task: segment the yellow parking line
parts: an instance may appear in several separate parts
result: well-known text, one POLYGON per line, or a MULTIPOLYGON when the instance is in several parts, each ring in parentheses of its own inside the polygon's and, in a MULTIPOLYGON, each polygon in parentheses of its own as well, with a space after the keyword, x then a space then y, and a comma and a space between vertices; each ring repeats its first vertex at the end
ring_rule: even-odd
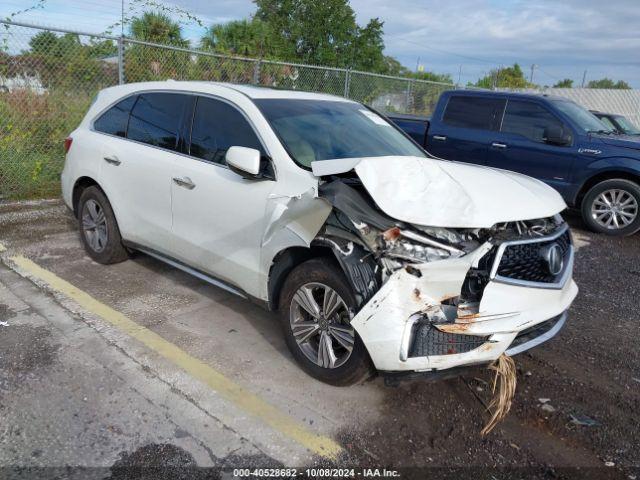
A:
POLYGON ((328 437, 316 434, 286 414, 264 401, 254 394, 235 383, 221 373, 195 358, 152 331, 136 323, 121 313, 104 304, 78 288, 28 259, 22 256, 15 256, 10 258, 21 270, 45 283, 52 289, 67 296, 84 308, 134 338, 172 362, 194 377, 207 385, 228 401, 252 415, 279 432, 301 444, 312 452, 325 457, 334 459, 343 451, 340 445, 328 437))

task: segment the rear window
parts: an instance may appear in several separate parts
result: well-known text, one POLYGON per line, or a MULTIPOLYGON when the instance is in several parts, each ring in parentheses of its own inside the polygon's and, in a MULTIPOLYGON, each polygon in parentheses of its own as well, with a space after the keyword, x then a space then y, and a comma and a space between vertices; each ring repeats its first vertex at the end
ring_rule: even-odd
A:
POLYGON ((127 134, 127 138, 154 146, 176 151, 178 142, 178 133, 182 124, 184 113, 189 97, 183 94, 173 93, 146 93, 140 95, 131 113, 127 134))
POLYGON ((130 111, 134 104, 137 96, 130 96, 121 101, 101 115, 94 123, 94 130, 105 133, 122 137, 126 136, 127 127, 130 111))
POLYGON ((477 129, 492 130, 496 128, 496 119, 500 117, 505 104, 505 99, 456 95, 449 98, 443 117, 443 122, 451 126, 477 129))

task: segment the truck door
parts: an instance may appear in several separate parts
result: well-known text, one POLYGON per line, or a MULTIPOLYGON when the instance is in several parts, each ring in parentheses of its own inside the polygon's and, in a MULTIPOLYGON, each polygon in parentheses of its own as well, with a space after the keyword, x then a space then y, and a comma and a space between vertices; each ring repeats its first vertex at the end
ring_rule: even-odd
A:
POLYGON ((430 153, 440 158, 482 165, 486 164, 489 141, 499 126, 498 122, 502 115, 506 99, 492 95, 487 96, 456 94, 450 95, 441 118, 432 120, 429 129, 426 149, 430 153))
POLYGON ((549 143, 546 138, 546 132, 553 130, 557 131, 570 132, 570 127, 543 105, 538 102, 520 99, 515 100, 509 99, 507 103, 499 131, 494 134, 489 146, 487 165, 498 168, 519 172, 541 180, 563 193, 567 188, 572 165, 575 157, 575 150, 572 146, 573 138, 565 145, 561 145, 549 143))

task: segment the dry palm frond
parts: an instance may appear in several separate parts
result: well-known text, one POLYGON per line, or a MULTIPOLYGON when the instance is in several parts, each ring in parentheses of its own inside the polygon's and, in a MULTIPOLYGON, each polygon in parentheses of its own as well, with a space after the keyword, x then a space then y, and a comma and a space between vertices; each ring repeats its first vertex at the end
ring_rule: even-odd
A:
POLYGON ((517 381, 515 363, 512 358, 503 353, 489 368, 495 372, 492 390, 493 397, 488 407, 488 411, 493 411, 492 416, 481 432, 482 437, 486 435, 509 413, 515 393, 517 381))

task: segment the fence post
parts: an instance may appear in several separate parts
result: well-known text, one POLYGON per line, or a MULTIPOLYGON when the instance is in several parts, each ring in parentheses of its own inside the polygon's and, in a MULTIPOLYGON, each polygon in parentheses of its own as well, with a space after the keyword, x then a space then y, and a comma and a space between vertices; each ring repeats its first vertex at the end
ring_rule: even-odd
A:
POLYGON ((256 63, 255 61, 254 67, 253 78, 253 82, 256 86, 260 84, 260 80, 261 64, 262 60, 258 59, 256 63))
POLYGON ((119 84, 125 84, 124 63, 124 36, 120 36, 118 39, 118 80, 119 84))
POLYGON ((409 113, 411 112, 411 108, 412 100, 411 102, 412 96, 411 98, 412 86, 413 80, 409 79, 407 82, 407 86, 405 94, 406 96, 406 108, 407 112, 405 113, 409 113))
POLYGON ((349 68, 345 70, 345 75, 344 90, 343 97, 345 98, 349 98, 350 82, 351 72, 351 68, 349 68))

